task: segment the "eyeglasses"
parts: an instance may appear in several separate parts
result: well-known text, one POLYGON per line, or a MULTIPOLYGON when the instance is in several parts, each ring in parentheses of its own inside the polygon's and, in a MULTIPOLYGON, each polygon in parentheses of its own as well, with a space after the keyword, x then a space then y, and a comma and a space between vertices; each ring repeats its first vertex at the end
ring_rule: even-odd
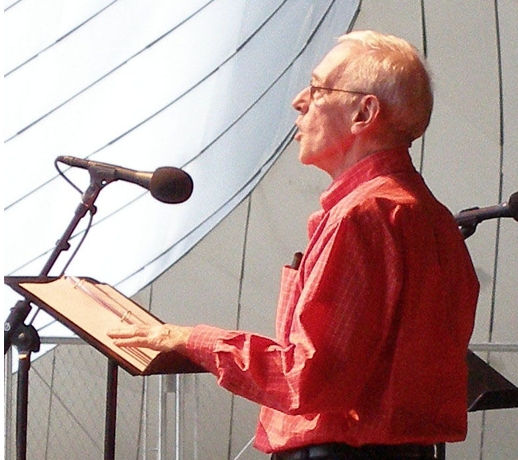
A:
POLYGON ((309 85, 310 93, 310 99, 314 99, 315 92, 318 90, 322 90, 340 92, 356 94, 363 95, 367 95, 371 93, 352 90, 347 90, 334 88, 317 86, 311 84, 309 85))

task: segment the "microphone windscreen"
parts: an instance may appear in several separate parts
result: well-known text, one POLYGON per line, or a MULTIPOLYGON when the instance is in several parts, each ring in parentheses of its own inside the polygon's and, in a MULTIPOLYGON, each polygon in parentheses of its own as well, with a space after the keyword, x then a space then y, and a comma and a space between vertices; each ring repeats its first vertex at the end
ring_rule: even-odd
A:
POLYGON ((162 202, 174 204, 184 202, 191 196, 193 189, 193 181, 189 174, 179 168, 169 167, 159 167, 153 174, 151 178, 149 189, 153 197, 162 202))

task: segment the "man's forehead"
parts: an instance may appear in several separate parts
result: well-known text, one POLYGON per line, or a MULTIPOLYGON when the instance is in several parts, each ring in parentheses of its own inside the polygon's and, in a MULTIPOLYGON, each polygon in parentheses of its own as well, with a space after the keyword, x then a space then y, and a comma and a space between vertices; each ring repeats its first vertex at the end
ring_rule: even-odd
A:
POLYGON ((345 42, 338 44, 332 49, 315 68, 313 72, 313 78, 316 82, 320 82, 337 79, 342 75, 347 59, 347 58, 351 51, 351 45, 345 42))

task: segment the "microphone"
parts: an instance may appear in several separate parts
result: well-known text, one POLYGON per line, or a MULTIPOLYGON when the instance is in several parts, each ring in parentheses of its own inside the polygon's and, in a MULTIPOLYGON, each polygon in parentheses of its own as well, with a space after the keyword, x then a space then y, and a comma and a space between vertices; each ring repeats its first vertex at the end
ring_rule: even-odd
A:
POLYGON ((456 221, 459 226, 466 227, 476 226, 479 223, 488 219, 504 217, 511 217, 517 221, 518 221, 518 191, 511 195, 508 201, 497 205, 481 208, 475 208, 464 210, 454 216, 456 221))
POLYGON ((193 181, 189 174, 179 168, 171 167, 161 167, 152 172, 143 172, 105 163, 87 160, 69 156, 60 156, 55 160, 70 166, 88 170, 94 176, 108 183, 113 181, 120 180, 136 184, 150 191, 151 195, 158 200, 165 203, 175 204, 184 202, 191 196, 193 189, 193 181))

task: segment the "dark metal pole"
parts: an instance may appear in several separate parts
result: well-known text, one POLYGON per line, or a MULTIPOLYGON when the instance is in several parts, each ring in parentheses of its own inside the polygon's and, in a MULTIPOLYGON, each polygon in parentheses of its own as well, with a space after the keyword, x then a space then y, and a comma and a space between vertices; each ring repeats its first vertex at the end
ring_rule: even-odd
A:
POLYGON ((28 397, 29 387, 28 383, 29 371, 31 364, 31 353, 34 351, 39 351, 40 345, 39 335, 34 327, 23 324, 18 329, 18 333, 13 339, 13 344, 17 347, 19 355, 18 359, 19 365, 17 387, 17 407, 16 444, 17 460, 26 460, 27 456, 27 449, 28 403, 28 397))
POLYGON ((26 410, 28 399, 28 386, 25 381, 30 367, 30 354, 25 354, 19 356, 19 375, 17 389, 17 412, 19 415, 19 419, 17 420, 16 433, 16 456, 17 460, 26 460, 27 440, 27 429, 28 419, 26 410))
POLYGON ((114 460, 115 456, 116 419, 117 406, 118 366, 116 362, 109 358, 108 363, 107 385, 106 394, 106 407, 105 430, 105 443, 104 460, 114 460))
MULTIPOLYGON (((17 347, 19 356, 19 363, 17 389, 17 411, 16 418, 17 460, 26 460, 27 456, 28 399, 29 385, 29 374, 32 351, 39 351, 40 339, 36 329, 31 325, 26 325, 24 322, 31 310, 29 302, 25 300, 17 302, 4 324, 4 355, 13 343, 17 347)), ((88 211, 95 212, 94 203, 98 195, 107 182, 92 176, 90 185, 82 197, 82 201, 78 206, 72 220, 61 238, 57 243, 54 250, 41 272, 40 276, 48 275, 52 267, 61 253, 69 249, 69 240, 80 221, 88 211)))

